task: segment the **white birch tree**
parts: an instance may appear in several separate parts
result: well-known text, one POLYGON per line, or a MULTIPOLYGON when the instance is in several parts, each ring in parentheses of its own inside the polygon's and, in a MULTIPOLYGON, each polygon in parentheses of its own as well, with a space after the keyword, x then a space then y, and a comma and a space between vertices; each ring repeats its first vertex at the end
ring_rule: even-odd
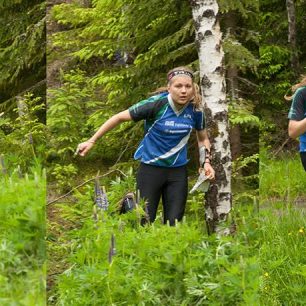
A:
POLYGON ((296 41, 296 18, 295 5, 294 0, 286 0, 286 6, 288 18, 288 41, 292 53, 291 58, 291 65, 296 74, 297 70, 298 72, 299 66, 298 58, 296 50, 297 46, 296 41))
POLYGON ((195 28, 196 36, 196 42, 198 49, 200 68, 200 77, 202 94, 210 140, 212 144, 212 162, 213 166, 216 171, 216 180, 212 183, 209 191, 206 197, 206 219, 208 226, 209 232, 220 232, 219 225, 221 221, 225 220, 231 209, 231 158, 229 136, 228 109, 226 97, 224 62, 224 53, 222 49, 222 35, 219 24, 218 17, 218 12, 219 8, 216 0, 190 0, 195 28))

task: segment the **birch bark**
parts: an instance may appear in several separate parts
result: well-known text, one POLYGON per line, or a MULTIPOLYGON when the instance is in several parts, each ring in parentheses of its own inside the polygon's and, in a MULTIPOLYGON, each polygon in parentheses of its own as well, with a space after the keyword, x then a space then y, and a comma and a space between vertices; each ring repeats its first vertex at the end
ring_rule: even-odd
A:
POLYGON ((299 68, 299 66, 298 57, 296 51, 296 17, 294 0, 286 0, 286 4, 288 19, 288 43, 290 44, 290 48, 292 53, 291 58, 291 65, 293 69, 296 73, 299 68))
POLYGON ((218 4, 216 0, 190 0, 195 27, 196 37, 196 42, 198 49, 200 68, 200 73, 201 87, 206 117, 206 120, 212 146, 213 166, 216 171, 216 179, 211 185, 209 192, 207 193, 205 206, 206 216, 209 232, 218 232, 220 221, 225 220, 231 209, 232 202, 231 191, 231 158, 229 136, 228 109, 226 95, 224 63, 224 53, 222 49, 222 35, 219 24, 218 17, 218 4))

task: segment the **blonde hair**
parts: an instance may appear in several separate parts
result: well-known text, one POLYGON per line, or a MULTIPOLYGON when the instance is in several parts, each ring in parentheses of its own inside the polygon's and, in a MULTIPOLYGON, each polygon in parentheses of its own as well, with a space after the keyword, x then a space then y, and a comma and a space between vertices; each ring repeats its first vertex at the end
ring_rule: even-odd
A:
POLYGON ((292 94, 293 95, 289 96, 287 94, 283 97, 288 101, 291 101, 293 97, 296 90, 301 87, 306 86, 306 75, 302 75, 301 77, 301 81, 300 82, 296 84, 291 87, 292 94))
MULTIPOLYGON (((195 107, 197 109, 201 109, 203 108, 202 101, 202 97, 200 93, 200 88, 197 83, 194 82, 192 78, 192 83, 194 92, 194 96, 192 102, 191 102, 195 107)), ((193 75, 194 73, 189 67, 185 66, 179 66, 181 67, 176 67, 170 70, 167 74, 167 79, 170 74, 175 71, 185 71, 190 73, 193 75)), ((157 94, 165 92, 167 92, 167 88, 165 85, 164 87, 160 87, 155 90, 150 94, 157 94)), ((171 80, 172 79, 168 80, 168 84, 171 84, 171 80)))

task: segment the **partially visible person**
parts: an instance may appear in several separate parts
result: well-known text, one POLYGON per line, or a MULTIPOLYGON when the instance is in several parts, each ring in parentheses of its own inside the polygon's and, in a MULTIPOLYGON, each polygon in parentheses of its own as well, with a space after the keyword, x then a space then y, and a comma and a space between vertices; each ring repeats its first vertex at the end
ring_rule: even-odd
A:
POLYGON ((291 107, 288 116, 289 122, 288 129, 288 133, 291 138, 295 138, 299 137, 300 145, 300 154, 302 163, 306 172, 306 76, 303 76, 301 82, 298 83, 292 86, 291 91, 292 89, 293 95, 291 96, 285 96, 285 100, 292 100, 291 107))

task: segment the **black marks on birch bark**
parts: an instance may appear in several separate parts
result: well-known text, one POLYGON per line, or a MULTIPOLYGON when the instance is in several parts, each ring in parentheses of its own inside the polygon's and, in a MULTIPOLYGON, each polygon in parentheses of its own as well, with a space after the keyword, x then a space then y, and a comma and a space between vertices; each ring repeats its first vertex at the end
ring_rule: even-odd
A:
POLYGON ((223 157, 221 160, 221 152, 215 152, 213 155, 213 159, 212 163, 214 166, 214 167, 216 174, 216 184, 221 187, 221 185, 222 183, 225 187, 229 182, 225 173, 224 164, 229 161, 230 161, 230 157, 223 157))
POLYGON ((208 127, 209 131, 209 136, 211 144, 213 144, 214 143, 216 138, 219 134, 218 122, 212 118, 212 114, 210 109, 209 108, 205 108, 205 110, 206 126, 208 127))
POLYGON ((198 39, 196 39, 195 42, 196 49, 199 50, 200 48, 200 43, 198 39))
POLYGON ((231 162, 231 160, 230 156, 226 156, 221 159, 222 164, 227 164, 225 163, 231 162))
POLYGON ((225 70, 223 66, 220 66, 216 67, 216 68, 214 72, 215 73, 219 74, 219 75, 223 76, 225 72, 225 70))
POLYGON ((198 35, 198 40, 199 42, 204 40, 205 36, 204 38, 205 34, 204 32, 204 34, 201 32, 199 32, 198 35))
MULTIPOLYGON (((219 201, 221 202, 225 201, 226 202, 230 202, 230 207, 232 207, 232 197, 231 193, 227 192, 219 192, 219 201)), ((227 214, 225 213, 221 213, 219 216, 219 221, 225 221, 227 218, 227 214)))
POLYGON ((205 89, 210 88, 212 84, 210 80, 207 75, 203 75, 201 82, 201 84, 205 89))
POLYGON ((216 208, 216 203, 218 203, 218 188, 215 184, 211 184, 209 192, 208 191, 205 195, 205 202, 208 207, 210 207, 210 209, 212 213, 212 219, 206 217, 206 221, 208 234, 211 234, 215 232, 216 230, 216 226, 218 222, 219 217, 218 216, 216 208))
POLYGON ((210 6, 216 1, 209 0, 205 0, 203 1, 205 6, 210 6))
POLYGON ((228 117, 228 115, 226 111, 221 111, 223 112, 219 112, 215 114, 214 119, 214 120, 221 121, 227 121, 228 117))
POLYGON ((221 91, 224 93, 226 92, 226 86, 224 81, 223 80, 222 85, 221 91))
POLYGON ((226 140, 224 140, 222 146, 225 151, 228 147, 229 145, 229 142, 226 140))
POLYGON ((216 177, 215 181, 211 183, 210 189, 208 193, 206 193, 205 198, 205 203, 210 209, 212 213, 212 219, 206 218, 207 228, 209 234, 214 233, 219 222, 225 220, 227 216, 227 214, 218 215, 217 210, 217 203, 221 203, 230 201, 230 207, 231 205, 231 194, 228 192, 219 192, 223 184, 226 188, 229 183, 229 181, 226 175, 225 168, 225 163, 230 162, 230 157, 228 156, 221 158, 221 152, 213 152, 213 158, 212 163, 214 167, 216 173, 216 177))
POLYGON ((208 9, 206 10, 205 10, 202 16, 204 18, 215 18, 215 13, 212 9, 208 9))
POLYGON ((189 0, 191 7, 195 10, 201 9, 199 8, 201 7, 198 2, 200 1, 196 0, 189 0))
POLYGON ((199 30, 201 25, 200 21, 196 20, 194 20, 194 24, 196 32, 198 32, 198 30, 199 30))
POLYGON ((206 30, 204 34, 204 37, 212 36, 213 34, 211 30, 206 30))

